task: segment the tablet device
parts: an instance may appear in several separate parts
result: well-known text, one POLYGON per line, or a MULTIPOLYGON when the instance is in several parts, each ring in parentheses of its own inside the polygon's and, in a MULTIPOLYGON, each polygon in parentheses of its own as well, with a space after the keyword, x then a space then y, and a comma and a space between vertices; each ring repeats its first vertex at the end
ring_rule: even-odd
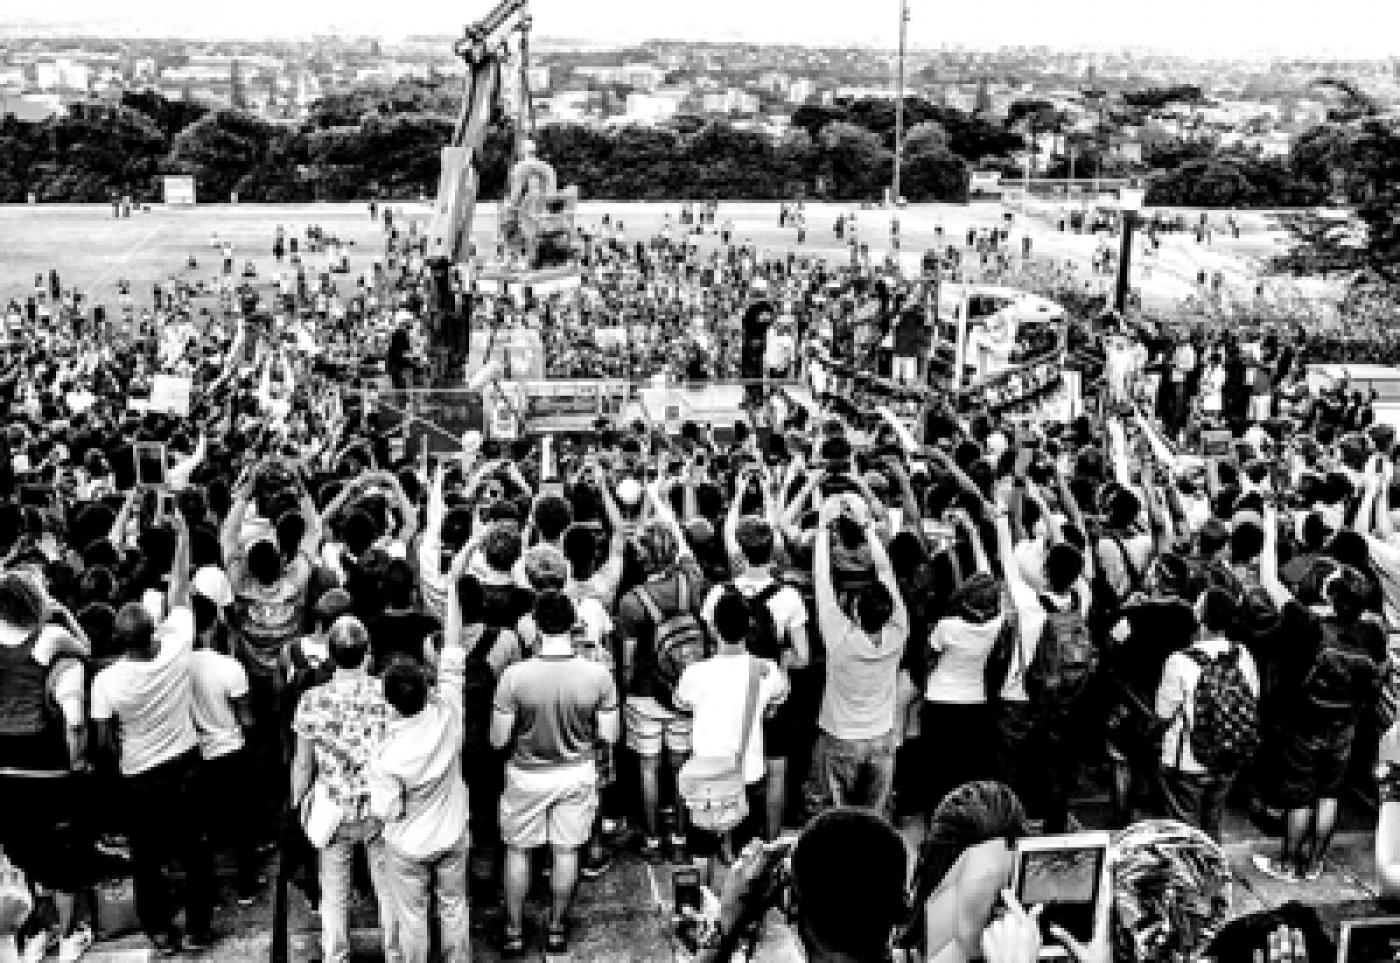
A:
POLYGON ((47 509, 54 503, 55 495, 55 487, 51 485, 27 483, 20 485, 19 502, 21 506, 47 509))
POLYGON ((1338 945, 1337 963, 1378 963, 1400 960, 1400 917, 1342 920, 1338 945))
POLYGON ((133 445, 133 455, 135 467, 136 484, 141 487, 164 487, 167 482, 166 448, 164 444, 140 442, 133 445))
POLYGON ((1039 959, 1068 959, 1068 953, 1051 934, 1050 926, 1058 925, 1082 944, 1093 942, 1101 900, 1111 899, 1111 888, 1108 884, 1108 853, 1111 836, 1103 831, 1028 838, 1017 841, 1011 888, 1023 907, 1043 906, 1039 917, 1043 943, 1039 959))

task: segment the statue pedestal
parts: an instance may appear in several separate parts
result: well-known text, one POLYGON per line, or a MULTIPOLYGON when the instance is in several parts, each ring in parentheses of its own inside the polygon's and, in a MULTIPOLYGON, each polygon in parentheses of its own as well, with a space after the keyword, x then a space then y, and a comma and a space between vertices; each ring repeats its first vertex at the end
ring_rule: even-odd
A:
POLYGON ((577 288, 581 281, 581 271, 577 265, 572 264, 534 270, 518 269, 499 262, 486 262, 470 275, 480 289, 488 293, 511 296, 519 303, 523 303, 527 288, 537 299, 553 292, 577 288))

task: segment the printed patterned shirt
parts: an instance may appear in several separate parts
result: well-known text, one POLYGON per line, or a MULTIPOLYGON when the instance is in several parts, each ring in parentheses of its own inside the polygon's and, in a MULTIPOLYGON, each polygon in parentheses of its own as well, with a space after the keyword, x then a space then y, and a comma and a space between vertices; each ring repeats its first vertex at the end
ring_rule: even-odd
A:
POLYGON ((369 817, 369 787, 365 769, 370 758, 384 738, 386 728, 392 716, 391 708, 383 697, 381 680, 364 674, 342 674, 303 693, 291 725, 295 733, 313 743, 316 766, 316 780, 325 786, 331 800, 340 804, 347 823, 369 817))

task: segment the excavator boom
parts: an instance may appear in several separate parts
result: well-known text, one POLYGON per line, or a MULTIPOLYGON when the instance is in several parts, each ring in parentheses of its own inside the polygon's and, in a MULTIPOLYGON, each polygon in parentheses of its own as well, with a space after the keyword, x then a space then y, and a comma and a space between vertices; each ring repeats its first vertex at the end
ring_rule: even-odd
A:
POLYGON ((470 241, 471 227, 478 191, 478 178, 475 168, 476 157, 483 143, 492 108, 500 88, 506 45, 512 32, 528 25, 528 0, 503 0, 485 17, 468 27, 463 38, 453 49, 467 64, 466 88, 462 109, 451 144, 443 148, 439 185, 428 235, 428 259, 441 263, 456 263, 463 260, 470 241))

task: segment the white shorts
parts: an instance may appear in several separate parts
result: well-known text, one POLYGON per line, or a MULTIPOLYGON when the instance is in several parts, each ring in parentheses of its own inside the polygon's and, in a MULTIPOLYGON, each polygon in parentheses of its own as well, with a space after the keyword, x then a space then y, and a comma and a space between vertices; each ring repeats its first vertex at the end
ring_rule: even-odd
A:
POLYGON ((590 762, 558 769, 526 770, 507 765, 505 789, 501 797, 499 811, 502 841, 509 847, 517 849, 533 849, 547 844, 562 848, 582 847, 590 837, 599 802, 595 766, 590 762))

